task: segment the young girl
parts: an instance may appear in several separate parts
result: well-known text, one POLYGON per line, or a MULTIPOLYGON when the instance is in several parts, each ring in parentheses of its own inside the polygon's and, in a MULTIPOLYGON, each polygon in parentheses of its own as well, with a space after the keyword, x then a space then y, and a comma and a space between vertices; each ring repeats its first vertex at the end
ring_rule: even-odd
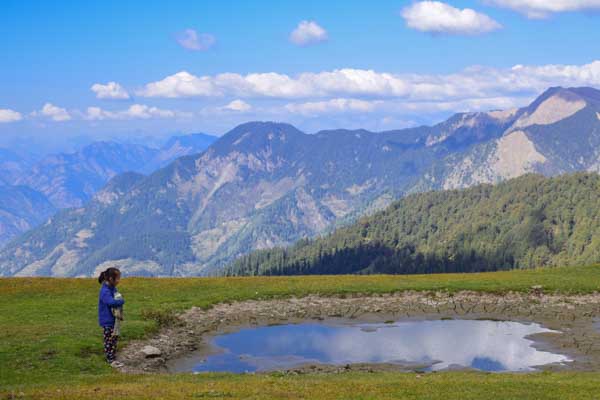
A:
POLYGON ((121 274, 119 269, 110 267, 99 275, 98 281, 102 286, 99 293, 98 314, 99 325, 103 328, 104 346, 104 350, 107 362, 116 367, 121 366, 119 362, 115 361, 115 356, 118 339, 118 335, 114 335, 115 317, 112 309, 116 307, 121 307, 125 302, 118 293, 116 288, 119 283, 121 274))

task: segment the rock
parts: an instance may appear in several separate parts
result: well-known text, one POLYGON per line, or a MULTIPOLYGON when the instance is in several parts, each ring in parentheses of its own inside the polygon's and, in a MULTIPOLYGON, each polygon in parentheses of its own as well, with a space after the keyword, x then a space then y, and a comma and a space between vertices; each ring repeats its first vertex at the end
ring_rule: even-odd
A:
POLYGON ((150 358, 157 357, 161 356, 162 354, 161 350, 153 346, 147 345, 142 348, 141 352, 146 358, 150 358))
POLYGON ((538 296, 542 294, 543 292, 543 286, 539 285, 535 285, 531 287, 531 293, 538 296))

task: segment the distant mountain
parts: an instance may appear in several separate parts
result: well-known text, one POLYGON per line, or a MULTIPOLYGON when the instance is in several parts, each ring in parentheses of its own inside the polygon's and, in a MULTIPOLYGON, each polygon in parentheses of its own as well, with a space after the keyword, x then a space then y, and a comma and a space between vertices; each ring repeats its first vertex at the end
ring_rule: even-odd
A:
POLYGON ((17 154, 7 149, 0 148, 0 185, 13 185, 19 177, 21 177, 30 166, 30 162, 17 154))
POLYGON ((197 133, 180 136, 173 136, 161 147, 159 152, 156 155, 143 169, 144 172, 149 173, 153 172, 158 169, 164 167, 176 159, 183 156, 202 153, 205 150, 218 139, 218 137, 202 133, 197 133))
POLYGON ((551 175, 578 170, 598 171, 600 148, 598 137, 600 123, 599 92, 590 88, 570 89, 553 88, 524 109, 458 114, 436 126, 375 133, 363 130, 331 130, 308 135, 288 124, 256 122, 240 125, 220 138, 201 154, 182 157, 148 176, 124 179, 126 189, 116 193, 110 184, 82 208, 64 212, 53 218, 51 223, 27 233, 0 252, 0 274, 87 275, 109 265, 120 265, 126 272, 144 275, 202 275, 215 273, 234 259, 255 250, 287 245, 297 240, 330 232, 334 227, 354 221, 358 216, 375 212, 407 194, 435 189, 465 187, 480 183, 495 182, 532 172, 551 175))
POLYGON ((123 144, 111 142, 95 142, 74 153, 48 156, 33 166, 30 171, 17 180, 17 184, 30 187, 44 194, 56 208, 79 207, 87 202, 95 192, 104 186, 109 179, 122 172, 140 170, 158 154, 157 150, 134 144, 123 144))
POLYGON ((21 170, 20 176, 15 182, 20 185, 28 186, 45 194, 55 207, 59 208, 80 207, 85 203, 114 176, 127 171, 134 171, 150 173, 168 164, 177 158, 185 155, 202 153, 217 137, 203 134, 192 134, 190 135, 172 137, 162 148, 156 149, 137 144, 127 144, 112 142, 95 142, 73 153, 50 155, 41 160, 25 173, 21 170))
POLYGON ((281 248, 259 251, 238 259, 221 273, 229 275, 286 275, 311 274, 392 273, 470 272, 545 266, 562 266, 589 265, 600 262, 600 178, 599 174, 580 173, 547 179, 539 175, 527 175, 495 186, 484 185, 458 191, 431 192, 409 196, 395 203, 385 210, 322 238, 310 241, 303 241, 287 249, 281 248))
MULTIPOLYGON (((73 153, 64 153, 45 156, 36 163, 9 150, 0 148, 0 198, 8 199, 17 192, 26 197, 25 188, 31 188, 30 194, 35 193, 34 197, 30 199, 32 204, 40 204, 40 196, 44 196, 53 210, 72 207, 79 207, 88 202, 93 195, 113 177, 127 171, 150 173, 166 165, 182 155, 196 154, 205 150, 217 137, 204 134, 189 134, 170 138, 160 149, 156 149, 137 144, 127 144, 112 142, 94 142, 73 153)), ((13 237, 35 226, 49 215, 47 206, 42 206, 39 213, 35 210, 30 210, 30 216, 26 208, 14 214, 9 207, 3 210, 5 220, 13 221, 11 228, 0 228, 5 233, 0 233, 0 246, 13 237), (14 222, 24 220, 28 223, 14 222)))
POLYGON ((15 236, 36 226, 48 219, 56 210, 43 194, 24 186, 18 186, 0 185, 0 247, 15 236))

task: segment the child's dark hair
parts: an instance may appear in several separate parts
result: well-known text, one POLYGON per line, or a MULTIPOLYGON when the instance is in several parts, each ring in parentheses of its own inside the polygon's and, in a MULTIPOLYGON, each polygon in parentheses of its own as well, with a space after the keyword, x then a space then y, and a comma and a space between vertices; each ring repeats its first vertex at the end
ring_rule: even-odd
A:
POLYGON ((120 270, 117 268, 113 267, 109 267, 109 268, 99 274, 98 281, 101 284, 106 281, 110 279, 115 279, 119 274, 120 276, 120 270))

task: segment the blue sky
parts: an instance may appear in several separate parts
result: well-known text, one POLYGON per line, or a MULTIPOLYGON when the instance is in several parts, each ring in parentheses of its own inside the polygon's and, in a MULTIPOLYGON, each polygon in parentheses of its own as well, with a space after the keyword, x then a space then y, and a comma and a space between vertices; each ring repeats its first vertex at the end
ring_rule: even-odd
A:
POLYGON ((241 122, 254 119, 286 120, 310 132, 320 129, 344 127, 382 130, 435 122, 456 111, 495 109, 524 105, 548 85, 600 85, 600 25, 599 0, 549 0, 542 2, 531 0, 486 0, 431 2, 403 1, 169 1, 22 1, 4 0, 0 6, 0 54, 0 136, 98 136, 165 135, 177 132, 205 132, 221 134, 241 122), (96 93, 90 88, 98 83, 96 93))

